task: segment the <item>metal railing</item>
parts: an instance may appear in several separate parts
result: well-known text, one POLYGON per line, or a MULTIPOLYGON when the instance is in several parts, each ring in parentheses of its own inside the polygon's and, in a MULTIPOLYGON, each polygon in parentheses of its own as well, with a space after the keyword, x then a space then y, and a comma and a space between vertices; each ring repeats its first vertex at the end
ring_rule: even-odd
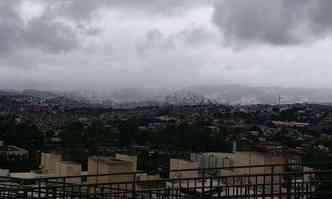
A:
POLYGON ((89 175, 31 179, 7 178, 6 177, 0 178, 0 198, 17 199, 40 198, 63 199, 85 198, 94 199, 188 199, 213 199, 222 198, 229 199, 233 198, 252 199, 319 199, 332 198, 332 170, 326 169, 318 169, 302 166, 304 165, 256 165, 252 166, 245 166, 199 169, 171 170, 169 178, 152 180, 141 178, 142 173, 122 173, 98 175, 89 175))

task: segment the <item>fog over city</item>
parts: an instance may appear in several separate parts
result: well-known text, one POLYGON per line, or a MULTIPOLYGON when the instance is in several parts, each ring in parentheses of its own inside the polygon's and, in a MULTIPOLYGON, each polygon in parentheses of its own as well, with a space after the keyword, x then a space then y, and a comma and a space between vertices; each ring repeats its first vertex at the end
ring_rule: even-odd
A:
POLYGON ((88 89, 95 90, 129 88, 181 88, 194 85, 211 85, 234 84, 261 86, 300 87, 319 88, 330 88, 332 81, 332 53, 332 25, 332 0, 246 0, 74 0, 0 0, 0 89, 24 89, 63 90, 88 89))

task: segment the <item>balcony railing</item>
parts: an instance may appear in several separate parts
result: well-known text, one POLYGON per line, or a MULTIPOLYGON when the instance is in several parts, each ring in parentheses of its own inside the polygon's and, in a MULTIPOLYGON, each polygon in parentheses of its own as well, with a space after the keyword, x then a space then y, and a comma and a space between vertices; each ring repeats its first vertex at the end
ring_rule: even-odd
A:
POLYGON ((141 173, 122 173, 98 175, 91 175, 64 177, 30 179, 8 178, 4 177, 0 178, 0 198, 11 198, 15 199, 34 198, 69 199, 80 198, 103 199, 167 199, 229 199, 233 198, 250 199, 323 199, 332 198, 332 170, 326 169, 319 169, 315 166, 283 165, 256 165, 252 166, 245 166, 216 168, 198 169, 174 170, 170 171, 170 178, 152 180, 143 178, 141 173))

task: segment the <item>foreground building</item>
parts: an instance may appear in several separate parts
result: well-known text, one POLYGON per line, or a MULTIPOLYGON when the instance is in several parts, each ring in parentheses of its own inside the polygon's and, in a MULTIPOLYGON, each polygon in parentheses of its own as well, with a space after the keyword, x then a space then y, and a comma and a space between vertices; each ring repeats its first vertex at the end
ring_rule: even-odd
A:
MULTIPOLYGON (((126 161, 117 159, 110 157, 99 157, 95 156, 97 157, 90 157, 88 161, 88 175, 102 175, 106 174, 125 173, 132 173, 136 172, 136 163, 132 161, 126 161)), ((122 175, 109 175, 93 177, 89 177, 87 182, 89 183, 87 184, 106 183, 115 183, 132 181, 133 179, 133 175, 128 174, 124 174, 122 175)))

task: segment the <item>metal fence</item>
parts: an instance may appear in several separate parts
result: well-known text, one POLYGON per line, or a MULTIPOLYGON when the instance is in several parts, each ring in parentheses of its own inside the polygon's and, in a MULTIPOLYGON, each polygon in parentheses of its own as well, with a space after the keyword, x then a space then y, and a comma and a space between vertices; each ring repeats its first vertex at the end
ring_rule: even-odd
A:
POLYGON ((255 166, 227 167, 219 168, 176 170, 170 171, 170 177, 163 179, 148 179, 143 177, 142 173, 123 173, 99 175, 93 175, 47 178, 30 179, 8 178, 4 177, 0 178, 0 198, 11 198, 15 199, 36 198, 67 199, 79 199, 83 198, 96 199, 172 199, 232 199, 323 199, 332 198, 332 170, 326 169, 316 169, 309 167, 294 165, 257 165, 255 166))

